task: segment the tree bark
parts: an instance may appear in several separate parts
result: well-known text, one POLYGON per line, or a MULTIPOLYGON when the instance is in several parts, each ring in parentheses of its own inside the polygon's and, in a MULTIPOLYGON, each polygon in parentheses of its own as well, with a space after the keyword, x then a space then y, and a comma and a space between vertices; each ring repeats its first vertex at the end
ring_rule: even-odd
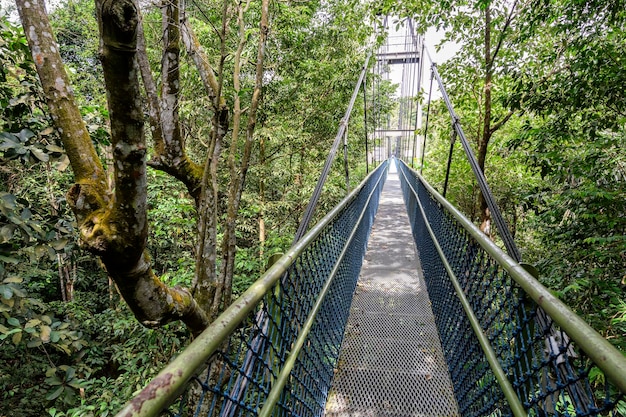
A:
POLYGON ((46 95, 48 105, 70 160, 76 182, 68 192, 68 201, 77 219, 82 245, 101 258, 108 272, 138 320, 147 326, 157 326, 172 320, 182 319, 195 333, 203 330, 209 323, 205 314, 187 290, 179 288, 168 288, 153 273, 145 249, 147 233, 146 196, 146 150, 138 82, 135 61, 137 28, 140 21, 137 6, 130 0, 114 1, 110 0, 96 1, 101 33, 101 52, 110 113, 114 167, 114 191, 108 190, 107 177, 86 129, 75 101, 52 32, 43 2, 39 1, 18 0, 17 5, 37 70, 46 95))
MULTIPOLYGON (((480 170, 485 173, 485 165, 488 147, 492 135, 491 124, 491 113, 492 107, 491 92, 493 72, 493 59, 491 53, 491 14, 490 5, 487 4, 484 11, 485 25, 484 48, 485 77, 484 82, 484 93, 483 108, 484 108, 482 132, 479 136, 478 151, 477 157, 480 170)), ((491 215, 484 195, 480 191, 479 195, 481 219, 480 229, 491 237, 491 215)))
POLYGON ((172 175, 183 183, 198 207, 201 191, 202 167, 191 160, 185 152, 184 140, 181 130, 178 110, 179 110, 180 79, 179 68, 180 52, 179 7, 177 2, 171 1, 163 5, 163 35, 164 45, 161 64, 162 81, 160 98, 157 92, 157 86, 151 71, 146 52, 145 40, 142 25, 138 25, 137 41, 138 45, 137 58, 147 98, 152 137, 154 142, 154 152, 148 163, 151 167, 172 175))

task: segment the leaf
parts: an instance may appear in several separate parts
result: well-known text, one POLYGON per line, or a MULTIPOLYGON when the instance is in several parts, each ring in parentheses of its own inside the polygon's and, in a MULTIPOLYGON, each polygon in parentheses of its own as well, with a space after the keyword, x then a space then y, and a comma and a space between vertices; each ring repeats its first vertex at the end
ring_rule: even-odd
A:
POLYGON ((71 366, 66 369, 66 375, 65 380, 68 381, 72 380, 74 378, 76 370, 72 367, 71 366))
POLYGON ((50 341, 53 343, 57 343, 60 339, 60 333, 56 331, 52 331, 50 334, 50 341))
POLYGON ((14 317, 11 317, 7 319, 7 323, 15 327, 21 327, 20 323, 18 319, 14 317))
POLYGON ((1 324, 0 325, 0 333, 5 334, 9 332, 9 329, 5 326, 1 324))
POLYGON ((15 230, 16 230, 17 226, 12 224, 7 224, 9 225, 4 225, 0 230, 0 242, 8 242, 13 236, 15 230))
POLYGON ((68 239, 66 238, 62 238, 64 239, 60 239, 50 242, 50 244, 55 250, 59 251, 63 249, 64 249, 68 242, 68 239))
POLYGON ((19 262, 19 260, 15 258, 9 257, 4 255, 0 255, 0 261, 7 262, 5 263, 18 264, 19 262))
POLYGON ((58 146, 53 144, 50 144, 46 146, 46 150, 56 153, 63 153, 64 151, 64 149, 58 146))
POLYGON ((21 142, 25 143, 26 142, 31 138, 35 136, 35 133, 33 132, 29 129, 22 129, 19 133, 19 137, 21 142))
POLYGON ((52 127, 48 127, 38 133, 40 133, 40 135, 45 136, 52 134, 54 132, 54 128, 52 127))
POLYGON ((37 319, 31 319, 26 323, 24 327, 27 328, 29 328, 37 326, 37 325, 41 324, 41 320, 37 319))
POLYGON ((5 284, 12 283, 22 283, 23 281, 24 280, 20 277, 16 276, 11 276, 13 277, 9 277, 3 280, 3 283, 7 283, 5 284))
POLYGON ((71 355, 72 352, 71 351, 66 345, 60 344, 60 345, 58 344, 54 346, 64 351, 67 355, 71 355))
POLYGON ((44 245, 37 245, 36 247, 35 245, 34 251, 36 258, 39 259, 46 255, 47 255, 48 251, 46 246, 44 245))
POLYGON ((63 385, 60 385, 53 391, 49 393, 46 397, 46 399, 50 401, 54 400, 59 397, 62 393, 64 389, 63 385))
POLYGON ((5 207, 9 209, 15 209, 16 207, 16 198, 13 194, 5 193, 7 192, 3 192, 1 193, 0 194, 0 199, 5 207))
POLYGON ((62 172, 66 170, 70 163, 68 156, 64 154, 54 163, 54 168, 62 172))
POLYGON ((0 285, 0 295, 5 299, 11 299, 13 295, 13 291, 10 289, 12 288, 7 285, 0 285))
POLYGON ((42 315, 41 318, 42 321, 51 326, 52 322, 51 318, 47 315, 42 315))
POLYGON ((56 386, 58 385, 62 385, 63 383, 63 381, 56 375, 56 371, 55 373, 51 374, 51 376, 46 378, 45 382, 50 385, 56 386))
POLYGON ((11 289, 14 295, 18 297, 25 298, 26 298, 26 293, 21 290, 20 288, 13 286, 11 289))
POLYGON ((21 144, 19 143, 19 139, 12 134, 11 134, 7 132, 4 132, 0 133, 0 151, 5 151, 9 149, 13 149, 19 146, 21 147, 21 144))
POLYGON ((27 221, 31 219, 32 215, 32 213, 28 208, 24 208, 21 213, 20 215, 20 219, 24 221, 27 221))
POLYGON ((12 341, 14 345, 17 345, 21 342, 23 333, 20 331, 13 334, 12 341))
POLYGON ((33 340, 31 340, 27 343, 27 347, 32 348, 41 346, 43 344, 41 340, 37 339, 33 340))
POLYGON ((45 325, 43 325, 42 327, 41 325, 40 335, 40 339, 45 343, 49 342, 51 337, 51 329, 49 326, 45 325))
POLYGON ((49 155, 39 148, 33 147, 31 147, 31 153, 38 159, 43 162, 48 162, 49 160, 49 155))

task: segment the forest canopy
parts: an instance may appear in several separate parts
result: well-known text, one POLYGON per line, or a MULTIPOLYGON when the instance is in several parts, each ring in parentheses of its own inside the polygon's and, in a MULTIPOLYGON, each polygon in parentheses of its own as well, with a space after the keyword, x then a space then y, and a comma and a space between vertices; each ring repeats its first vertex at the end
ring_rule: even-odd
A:
MULTIPOLYGON (((376 2, 330 1, 157 2, 64 0, 55 5, 22 0, 0 7, 0 233, 0 409, 13 411, 15 416, 113 415, 134 393, 266 270, 271 259, 288 250, 368 53, 377 47, 375 29, 389 13, 399 26, 407 16, 416 19, 420 33, 434 27, 461 46, 458 54, 438 67, 494 193, 526 261, 538 268, 542 282, 620 350, 626 351, 626 135, 625 10, 621 2, 558 0, 451 2, 421 0, 376 2)), ((489 234, 490 216, 459 146, 455 147, 448 198, 489 234)), ((451 131, 444 103, 437 99, 432 104, 424 170, 425 178, 440 190, 444 181, 451 131)), ((351 186, 356 185, 366 174, 364 109, 360 104, 351 119, 347 147, 351 186)), ((347 194, 342 161, 335 162, 316 213, 321 216, 347 194)), ((384 107, 391 118, 395 107, 392 83, 383 84, 384 107)), ((426 90, 410 99, 426 104, 426 90)))

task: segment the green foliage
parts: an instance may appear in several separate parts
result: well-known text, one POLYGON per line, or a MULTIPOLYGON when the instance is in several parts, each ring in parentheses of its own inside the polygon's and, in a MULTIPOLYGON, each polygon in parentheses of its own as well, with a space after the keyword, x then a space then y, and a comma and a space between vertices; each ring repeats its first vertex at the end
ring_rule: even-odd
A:
POLYGON ((195 217, 196 213, 193 202, 187 194, 182 184, 163 172, 150 170, 149 174, 148 190, 149 208, 148 217, 150 222, 151 232, 149 238, 149 246, 155 271, 160 274, 162 279, 172 285, 179 285, 190 286, 194 275, 195 263, 195 236, 196 224, 195 217))
POLYGON ((63 60, 79 104, 81 107, 86 106, 95 107, 101 109, 106 109, 105 93, 98 53, 99 43, 98 31, 93 2, 86 0, 65 0, 62 4, 52 10, 50 16, 51 23, 60 48, 60 53, 63 60))
POLYGON ((6 410, 8 402, 16 411, 16 415, 41 415, 46 404, 59 403, 73 404, 84 382, 77 374, 77 368, 63 364, 57 367, 55 363, 71 362, 78 359, 87 343, 82 332, 77 329, 77 323, 71 320, 57 318, 47 305, 37 299, 29 297, 19 277, 8 277, 0 285, 0 347, 0 366, 3 370, 0 382, 3 393, 0 402, 6 410), (19 367, 19 372, 13 371, 19 367), (56 374, 62 371, 62 375, 56 374))
POLYGON ((39 85, 26 40, 20 28, 7 20, 6 16, 0 16, 0 131, 18 131, 27 124, 27 120, 33 116, 42 117, 41 102, 39 98, 39 85))
MULTIPOLYGON (((623 202, 626 197, 626 177, 625 164, 626 144, 625 135, 623 131, 601 134, 594 142, 570 141, 558 145, 559 151, 540 153, 541 159, 533 166, 545 176, 542 185, 527 195, 535 212, 532 221, 532 225, 541 246, 529 252, 542 268, 546 283, 553 288, 597 329, 608 336, 618 345, 625 347, 626 341, 622 338, 626 331, 622 318, 625 312, 624 291, 626 287, 624 260, 626 253, 626 215, 623 202), (542 249, 549 246, 549 252, 542 249)), ((530 155, 532 161, 536 155, 533 150, 530 155)))
POLYGON ((535 45, 529 64, 519 69, 514 87, 510 92, 508 102, 513 106, 525 109, 532 115, 525 126, 510 141, 511 146, 524 156, 527 166, 542 179, 526 196, 529 212, 529 227, 538 246, 528 246, 528 253, 541 268, 544 281, 599 331, 622 349, 626 348, 624 317, 626 278, 626 229, 624 203, 626 196, 626 135, 624 125, 626 111, 624 91, 614 86, 624 84, 623 58, 625 14, 617 2, 593 2, 587 5, 565 0, 550 2, 537 2, 535 7, 524 10, 522 35, 535 45))
POLYGON ((22 129, 18 133, 0 132, 0 149, 4 154, 4 160, 11 160, 16 159, 25 164, 33 164, 37 162, 55 162, 55 166, 59 169, 64 170, 69 164, 69 160, 65 154, 63 149, 55 144, 41 139, 49 135, 55 131, 51 128, 47 128, 37 135, 29 129, 22 129))

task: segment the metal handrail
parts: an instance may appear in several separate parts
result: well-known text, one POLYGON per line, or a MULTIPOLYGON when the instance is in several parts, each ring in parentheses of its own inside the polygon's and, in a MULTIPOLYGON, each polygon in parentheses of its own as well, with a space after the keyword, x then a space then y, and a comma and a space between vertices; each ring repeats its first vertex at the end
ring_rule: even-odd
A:
MULTIPOLYGON (((278 400, 296 361, 312 328, 315 319, 320 310, 322 303, 326 297, 333 281, 338 273, 341 263, 347 252, 351 244, 365 214, 366 210, 364 209, 356 221, 354 226, 339 257, 317 299, 288 357, 268 396, 264 405, 259 414, 259 417, 268 417, 272 415, 274 407, 278 400)), ((366 203, 365 208, 369 205, 372 195, 370 194, 366 203)), ((372 188, 376 189, 382 179, 381 175, 376 185, 372 188)))
MULTIPOLYGON (((515 417, 523 417, 527 415, 517 395, 499 362, 496 354, 487 337, 483 332, 479 322, 470 304, 465 295, 457 277, 449 263, 430 224, 425 221, 425 225, 431 237, 437 251, 451 280, 457 296, 458 297, 469 320, 471 327, 475 334, 491 368, 508 402, 512 412, 515 417)), ((423 217, 427 217, 421 201, 418 196, 417 192, 407 178, 404 170, 399 170, 413 193, 419 206, 420 211, 423 217)))
POLYGON ((403 161, 402 166, 412 172, 420 181, 427 190, 447 212, 451 214, 458 222, 489 255, 510 274, 511 278, 518 284, 529 297, 549 315, 554 322, 560 326, 591 360, 597 365, 622 393, 626 394, 626 356, 612 345, 580 317, 573 312, 567 305, 557 298, 522 266, 514 260, 491 240, 461 212, 442 196, 417 172, 409 168, 403 161))

